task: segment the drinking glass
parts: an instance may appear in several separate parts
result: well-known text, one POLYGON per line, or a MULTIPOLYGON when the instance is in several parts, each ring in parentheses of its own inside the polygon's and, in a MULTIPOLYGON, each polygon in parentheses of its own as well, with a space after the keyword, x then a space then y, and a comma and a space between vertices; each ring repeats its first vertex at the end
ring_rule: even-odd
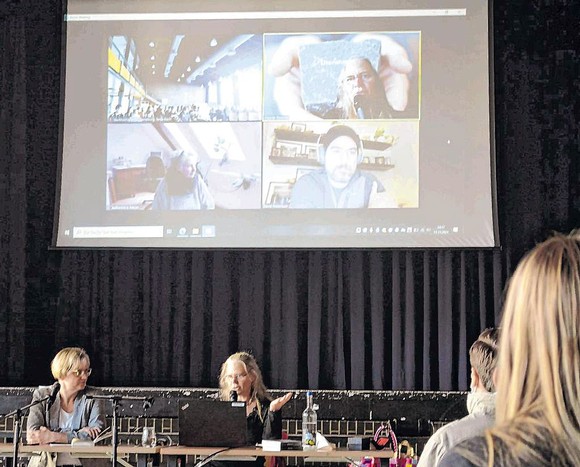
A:
POLYGON ((155 447, 157 443, 157 439, 155 429, 154 427, 145 427, 143 428, 142 437, 142 443, 141 443, 143 447, 155 447))

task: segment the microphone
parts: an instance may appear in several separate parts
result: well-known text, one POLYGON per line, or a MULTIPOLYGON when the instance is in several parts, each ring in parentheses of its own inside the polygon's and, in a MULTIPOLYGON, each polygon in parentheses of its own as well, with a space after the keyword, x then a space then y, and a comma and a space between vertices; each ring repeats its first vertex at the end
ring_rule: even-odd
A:
POLYGON ((48 397, 47 400, 47 404, 45 410, 45 418, 47 426, 50 427, 50 410, 55 401, 59 391, 60 387, 60 383, 56 382, 51 393, 48 397))
POLYGON ((51 393, 48 397, 48 408, 49 408, 53 405, 55 401, 57 396, 60 389, 60 383, 56 382, 53 389, 51 393))
POLYGON ((366 118, 365 114, 365 110, 364 107, 366 107, 366 99, 364 96, 360 95, 355 95, 353 99, 353 104, 355 108, 357 116, 360 119, 364 119, 366 118))
POLYGON ((237 402, 238 399, 238 395, 236 391, 232 390, 229 395, 229 400, 233 402, 237 402))

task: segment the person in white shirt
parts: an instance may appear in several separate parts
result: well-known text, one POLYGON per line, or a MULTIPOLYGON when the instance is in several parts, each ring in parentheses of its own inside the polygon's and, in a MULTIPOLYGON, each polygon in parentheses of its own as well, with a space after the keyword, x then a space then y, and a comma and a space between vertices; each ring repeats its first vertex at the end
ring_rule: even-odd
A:
POLYGON ((418 467, 437 467, 445 454, 456 445, 467 439, 481 434, 495 422, 495 386, 493 380, 493 374, 495 370, 497 361, 498 339, 499 332, 497 328, 486 328, 470 348, 471 380, 471 391, 468 395, 467 402, 468 416, 450 423, 440 428, 428 441, 419 459, 418 467))

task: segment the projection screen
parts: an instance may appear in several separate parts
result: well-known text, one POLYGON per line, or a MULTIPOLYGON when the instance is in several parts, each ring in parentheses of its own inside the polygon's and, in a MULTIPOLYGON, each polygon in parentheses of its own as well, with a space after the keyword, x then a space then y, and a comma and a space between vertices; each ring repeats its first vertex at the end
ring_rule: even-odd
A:
POLYGON ((218 248, 462 248, 497 246, 489 6, 486 0, 440 1, 249 1, 103 1, 69 0, 65 17, 61 162, 54 239, 55 247, 218 248))

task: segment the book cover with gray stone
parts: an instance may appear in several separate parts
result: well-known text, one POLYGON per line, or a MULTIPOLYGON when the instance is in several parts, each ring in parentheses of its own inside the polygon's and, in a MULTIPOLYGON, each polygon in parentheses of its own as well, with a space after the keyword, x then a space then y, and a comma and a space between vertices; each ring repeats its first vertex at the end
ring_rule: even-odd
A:
POLYGON ((359 57, 367 59, 377 71, 380 58, 380 44, 378 40, 369 39, 361 42, 354 42, 343 40, 330 41, 302 46, 299 51, 300 66, 302 77, 302 97, 305 108, 310 112, 321 115, 334 107, 338 92, 338 79, 341 71, 348 60, 359 57))

